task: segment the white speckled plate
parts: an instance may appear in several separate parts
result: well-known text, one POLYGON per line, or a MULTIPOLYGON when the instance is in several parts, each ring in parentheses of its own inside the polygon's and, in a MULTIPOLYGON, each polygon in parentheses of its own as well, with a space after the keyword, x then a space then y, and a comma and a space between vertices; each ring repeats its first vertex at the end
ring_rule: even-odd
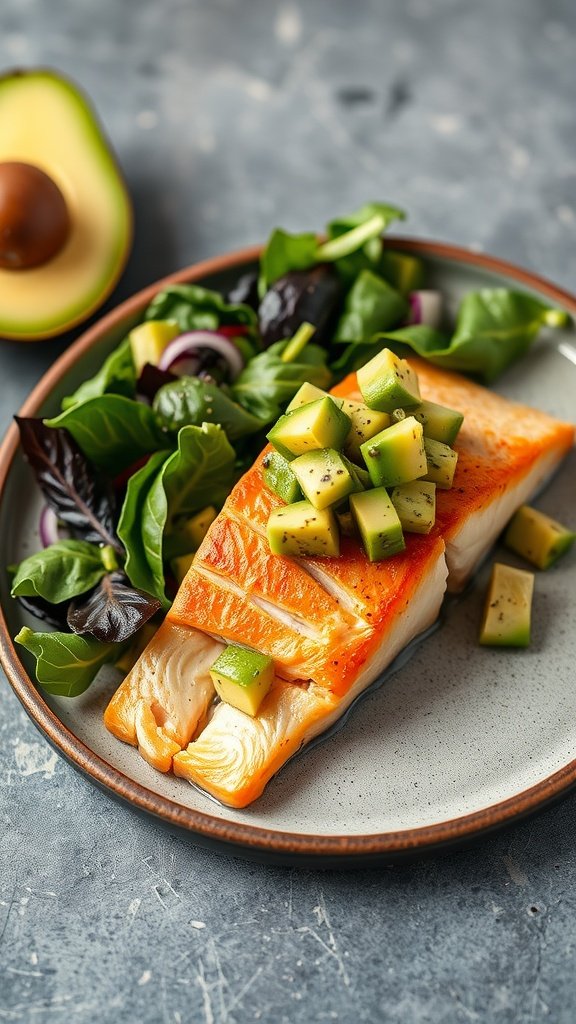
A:
MULTIPOLYGON (((447 604, 440 628, 414 649, 412 656, 351 710, 344 727, 288 764, 254 806, 240 813, 222 807, 181 780, 155 772, 130 748, 113 739, 102 726, 101 714, 113 683, 104 677, 80 698, 70 700, 48 697, 39 692, 9 640, 23 624, 36 625, 9 596, 6 573, 2 574, 0 595, 2 659, 10 681, 34 721, 59 751, 96 783, 175 828, 187 829, 199 842, 262 859, 323 865, 390 859, 468 839, 529 812, 567 791, 576 782, 576 635, 573 612, 576 589, 576 559, 574 551, 550 571, 537 574, 532 647, 524 651, 500 651, 477 646, 477 634, 488 568, 483 569, 464 596, 447 604)), ((498 391, 571 421, 576 416, 576 341, 569 331, 543 335, 528 356, 501 379, 498 391)), ((468 289, 501 284, 523 287, 576 313, 576 299, 526 272, 484 256, 433 243, 397 240, 394 245, 420 254, 427 263, 429 286, 440 288, 454 305, 468 289)), ((55 413, 61 397, 92 373, 158 288, 158 284, 130 300, 81 338, 48 373, 24 406, 25 415, 55 413)), ((0 454, 0 554, 3 567, 39 547, 37 524, 40 500, 11 430, 0 454)), ((546 512, 576 527, 576 457, 574 450, 537 504, 546 512)), ((251 249, 190 268, 170 280, 202 280, 211 285, 225 285, 258 255, 251 249)))

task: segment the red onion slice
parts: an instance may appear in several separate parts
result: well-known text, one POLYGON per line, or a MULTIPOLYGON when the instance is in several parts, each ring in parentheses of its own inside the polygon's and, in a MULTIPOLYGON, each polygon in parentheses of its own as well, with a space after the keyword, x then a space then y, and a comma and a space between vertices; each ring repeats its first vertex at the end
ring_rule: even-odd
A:
POLYGON ((60 538, 59 533, 57 516, 50 506, 45 505, 42 509, 39 521, 39 533, 42 546, 45 548, 57 542, 60 538))
POLYGON ((409 297, 410 309, 409 324, 422 324, 435 328, 439 327, 442 315, 443 299, 440 292, 432 290, 413 291, 409 297))
POLYGON ((161 370, 170 370, 176 362, 187 356, 193 357, 194 351, 203 348, 209 348, 220 354, 228 363, 230 370, 230 377, 233 381, 240 373, 244 365, 244 361, 240 352, 231 340, 217 332, 207 331, 191 331, 179 336, 169 343, 163 353, 158 365, 161 370))

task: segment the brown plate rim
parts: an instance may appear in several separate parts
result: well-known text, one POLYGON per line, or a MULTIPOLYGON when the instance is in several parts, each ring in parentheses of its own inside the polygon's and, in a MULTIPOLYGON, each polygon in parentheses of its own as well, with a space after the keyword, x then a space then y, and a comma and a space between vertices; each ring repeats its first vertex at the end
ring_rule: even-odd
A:
MULTIPOLYGON (((303 858, 309 863, 361 862, 420 854, 475 838, 533 812, 563 795, 576 783, 576 759, 538 783, 510 798, 464 816, 430 825, 397 831, 370 834, 318 835, 279 831, 234 821, 224 820, 179 804, 136 782, 111 765, 80 741, 58 718, 46 703, 20 661, 9 633, 4 613, 0 607, 0 658, 10 684, 28 714, 50 742, 77 768, 94 782, 121 800, 179 830, 183 829, 197 838, 231 852, 243 852, 265 857, 303 858)), ((144 288, 102 318, 67 349, 39 381, 21 408, 20 416, 32 416, 49 396, 62 373, 66 371, 121 320, 143 308, 160 289, 170 284, 196 281, 258 259, 262 246, 251 246, 197 263, 144 288)), ((394 237, 386 241, 393 247, 419 255, 449 260, 503 275, 544 295, 576 316, 576 296, 528 270, 495 257, 454 245, 425 239, 394 237)), ((18 446, 17 428, 12 424, 0 448, 0 501, 18 446)))

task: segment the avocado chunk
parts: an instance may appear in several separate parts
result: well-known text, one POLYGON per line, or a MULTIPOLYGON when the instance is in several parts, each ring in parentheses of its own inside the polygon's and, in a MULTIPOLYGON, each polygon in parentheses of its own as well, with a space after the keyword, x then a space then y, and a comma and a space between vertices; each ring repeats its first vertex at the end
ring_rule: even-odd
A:
POLYGON ((444 406, 426 400, 410 412, 423 426, 424 437, 429 438, 451 446, 455 440, 464 419, 463 414, 444 406))
POLYGON ((341 448, 350 429, 350 420, 331 397, 328 396, 299 407, 281 417, 266 436, 274 448, 290 461, 296 456, 321 448, 341 448))
POLYGON ((291 463, 291 467, 304 495, 317 510, 336 504, 361 487, 358 480, 351 472, 341 454, 334 449, 325 448, 313 451, 298 457, 291 463))
POLYGON ((139 325, 130 332, 129 340, 132 357, 137 377, 139 377, 146 364, 157 365, 165 349, 170 342, 182 332, 176 323, 164 320, 156 321, 151 320, 139 325))
MULTIPOLYGON (((73 83, 54 71, 43 69, 11 71, 0 78, 0 165, 11 162, 39 168, 50 178, 63 198, 69 222, 62 244, 44 261, 25 270, 0 268, 0 335, 19 340, 32 340, 54 336, 82 321, 100 305, 111 291, 122 271, 131 245, 132 227, 131 205, 123 179, 91 106, 73 83)), ((1 213, 3 231, 10 229, 15 213, 14 204, 1 213)), ((31 227, 41 231, 40 218, 35 218, 31 227)))
POLYGON ((362 445, 360 449, 374 487, 384 486, 391 487, 414 480, 425 475, 427 468, 422 425, 410 416, 405 419, 387 428, 362 445))
POLYGON ((429 438, 424 437, 424 446, 427 464, 427 471, 423 478, 427 481, 434 482, 441 489, 451 489, 458 459, 458 453, 447 445, 429 438))
POLYGON ((389 349, 385 348, 357 371, 357 380, 364 401, 370 408, 389 413, 398 408, 408 409, 421 404, 421 399, 417 375, 405 360, 399 358, 389 349))
POLYGON ((351 420, 351 426, 344 445, 344 453, 353 461, 358 462, 362 460, 360 449, 361 444, 368 440, 390 425, 391 419, 389 413, 384 413, 371 409, 365 404, 346 399, 343 403, 342 409, 351 420))
POLYGON ((500 563, 494 563, 486 600, 479 640, 480 645, 526 647, 530 644, 531 624, 531 607, 535 574, 500 563))
POLYGON ((504 540, 508 547, 541 570, 546 570, 571 548, 576 538, 576 534, 542 512, 529 506, 522 506, 514 515, 507 529, 504 540))
POLYGON ((330 396, 326 391, 308 382, 304 382, 286 408, 286 413, 300 407, 325 397, 330 397, 341 409, 343 405, 343 400, 334 396, 330 396))
POLYGON ((258 711, 274 680, 274 664, 272 658, 250 649, 229 645, 219 656, 209 670, 217 693, 222 701, 253 717, 257 715, 258 711))
POLYGON ((350 499, 350 506, 353 517, 361 537, 365 552, 371 563, 382 560, 404 550, 405 544, 400 519, 384 486, 352 495, 350 499))
POLYGON ((422 480, 417 480, 395 487, 391 492, 390 497, 397 513, 404 531, 423 534, 429 534, 435 522, 436 500, 436 484, 422 480))
POLYGON ((303 499, 303 493, 287 459, 278 452, 272 451, 265 454, 262 462, 263 470, 263 478, 266 486, 288 504, 299 501, 303 499))
POLYGON ((268 543, 273 554, 297 557, 339 557, 339 538, 337 522, 334 514, 330 508, 318 510, 308 501, 302 501, 274 510, 269 517, 267 528, 268 543))
POLYGON ((171 559, 196 551, 200 546, 211 524, 215 519, 217 515, 216 509, 212 506, 207 506, 182 523, 164 539, 164 553, 166 558, 171 559))
POLYGON ((189 552, 189 553, 173 558, 170 562, 171 569, 178 586, 180 586, 187 574, 190 567, 194 560, 195 552, 189 552))

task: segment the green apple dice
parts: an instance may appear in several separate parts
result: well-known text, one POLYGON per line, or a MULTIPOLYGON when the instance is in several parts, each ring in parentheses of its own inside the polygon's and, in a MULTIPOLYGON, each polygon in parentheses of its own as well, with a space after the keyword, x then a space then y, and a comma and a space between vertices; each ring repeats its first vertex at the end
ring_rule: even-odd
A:
POLYGON ((423 476, 427 473, 427 468, 422 425, 411 416, 387 428, 362 445, 360 450, 374 486, 391 487, 411 481, 423 476))

